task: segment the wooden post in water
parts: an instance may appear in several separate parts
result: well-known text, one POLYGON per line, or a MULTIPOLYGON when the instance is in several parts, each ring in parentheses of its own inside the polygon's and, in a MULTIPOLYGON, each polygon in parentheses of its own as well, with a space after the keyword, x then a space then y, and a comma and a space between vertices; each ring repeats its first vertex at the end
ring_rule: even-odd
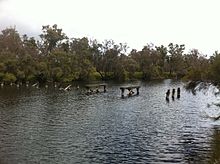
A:
POLYGON ((172 92, 172 99, 174 99, 175 91, 175 89, 173 89, 172 92))
POLYGON ((139 87, 136 88, 137 94, 138 96, 139 94, 139 87))
POLYGON ((124 93, 125 89, 124 88, 120 88, 121 90, 121 97, 124 98, 124 93))
POLYGON ((180 88, 178 86, 177 91, 177 97, 179 100, 180 96, 180 88))
POLYGON ((168 89, 166 93, 166 100, 169 99, 170 91, 170 89, 168 89))
POLYGON ((102 85, 104 86, 104 94, 106 91, 106 85, 102 85))

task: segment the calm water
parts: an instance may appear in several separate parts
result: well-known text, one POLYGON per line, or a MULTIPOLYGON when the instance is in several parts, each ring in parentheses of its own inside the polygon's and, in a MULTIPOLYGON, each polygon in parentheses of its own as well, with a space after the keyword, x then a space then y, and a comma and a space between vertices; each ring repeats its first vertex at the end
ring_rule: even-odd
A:
POLYGON ((68 92, 63 92, 52 88, 46 89, 38 89, 31 87, 27 88, 23 87, 18 89, 14 87, 8 87, 0 88, 0 163, 13 164, 22 163, 133 163, 220 163, 220 121, 214 121, 206 117, 207 113, 213 115, 219 112, 219 108, 210 103, 220 101, 217 97, 214 96, 211 91, 202 92, 198 92, 194 95, 184 90, 182 83, 166 80, 161 82, 141 83, 140 95, 129 98, 121 99, 120 96, 119 84, 109 84, 107 93, 98 94, 86 96, 84 90, 72 90, 68 92), (181 87, 181 95, 180 99, 170 100, 168 103, 165 99, 165 93, 167 89, 177 88, 181 87), (208 109, 207 103, 211 104, 208 109))

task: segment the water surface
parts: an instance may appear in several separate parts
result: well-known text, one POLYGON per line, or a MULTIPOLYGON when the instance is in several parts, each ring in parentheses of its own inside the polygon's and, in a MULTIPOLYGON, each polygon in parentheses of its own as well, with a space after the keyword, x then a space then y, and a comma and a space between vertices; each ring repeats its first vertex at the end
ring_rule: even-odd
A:
POLYGON ((121 99, 119 86, 123 84, 109 84, 107 88, 109 92, 87 96, 82 88, 78 90, 74 89, 68 92, 64 92, 57 89, 50 88, 46 89, 42 88, 38 89, 32 87, 26 88, 6 87, 0 88, 0 163, 12 164, 21 163, 220 163, 220 122, 212 120, 206 117, 207 113, 219 112, 218 107, 211 105, 208 109, 207 104, 218 101, 218 97, 214 96, 212 92, 208 91, 204 92, 198 92, 194 95, 184 90, 183 83, 166 80, 161 82, 140 83, 140 95, 129 98, 121 99), (167 89, 181 87, 181 98, 168 101, 165 100, 165 94, 167 89))

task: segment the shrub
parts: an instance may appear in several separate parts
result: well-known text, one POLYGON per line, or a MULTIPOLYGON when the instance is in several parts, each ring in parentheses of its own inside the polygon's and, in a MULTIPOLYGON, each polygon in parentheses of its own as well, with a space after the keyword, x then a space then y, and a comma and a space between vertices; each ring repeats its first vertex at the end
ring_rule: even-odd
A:
POLYGON ((4 73, 0 72, 0 81, 2 81, 4 77, 4 73))
POLYGON ((27 81, 34 82, 36 81, 36 79, 34 75, 28 75, 26 79, 27 81))
POLYGON ((102 80, 101 77, 101 76, 98 72, 94 72, 90 74, 89 79, 92 80, 102 80))
POLYGON ((135 72, 134 74, 134 78, 137 79, 142 79, 143 77, 143 72, 135 72))
POLYGON ((17 80, 24 81, 25 79, 25 73, 22 71, 18 71, 16 76, 17 78, 17 80))
POLYGON ((59 67, 55 67, 57 68, 53 68, 52 71, 52 75, 53 81, 57 82, 61 81, 61 77, 63 76, 63 72, 61 68, 59 67))
POLYGON ((4 77, 3 76, 3 81, 6 83, 15 82, 17 80, 14 74, 10 73, 6 73, 4 77))

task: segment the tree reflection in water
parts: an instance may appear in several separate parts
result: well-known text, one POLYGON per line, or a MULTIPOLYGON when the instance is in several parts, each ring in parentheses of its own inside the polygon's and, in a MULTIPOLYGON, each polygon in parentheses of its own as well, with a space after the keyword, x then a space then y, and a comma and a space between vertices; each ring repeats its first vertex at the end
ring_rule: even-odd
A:
POLYGON ((214 127, 213 130, 212 141, 211 139, 210 146, 211 149, 210 154, 210 159, 209 163, 215 164, 219 164, 220 162, 220 127, 214 127))

